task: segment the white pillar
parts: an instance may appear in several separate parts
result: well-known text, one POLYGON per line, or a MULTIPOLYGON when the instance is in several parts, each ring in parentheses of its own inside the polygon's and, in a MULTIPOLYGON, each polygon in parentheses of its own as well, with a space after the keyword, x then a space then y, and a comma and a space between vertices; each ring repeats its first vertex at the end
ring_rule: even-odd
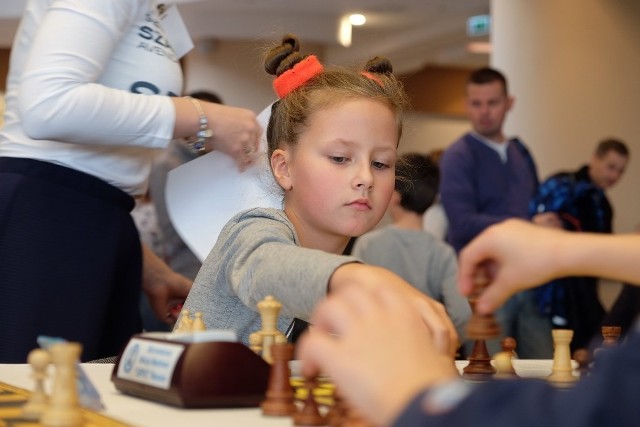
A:
POLYGON ((507 133, 521 136, 531 149, 537 161, 541 178, 559 170, 574 169, 588 160, 597 142, 606 137, 612 136, 620 138, 628 144, 631 151, 631 162, 624 177, 609 193, 615 212, 614 229, 618 232, 631 232, 640 221, 640 55, 640 5, 637 0, 491 0, 493 52, 491 62, 493 66, 505 72, 509 80, 511 93, 516 96, 516 104, 506 123, 507 133))

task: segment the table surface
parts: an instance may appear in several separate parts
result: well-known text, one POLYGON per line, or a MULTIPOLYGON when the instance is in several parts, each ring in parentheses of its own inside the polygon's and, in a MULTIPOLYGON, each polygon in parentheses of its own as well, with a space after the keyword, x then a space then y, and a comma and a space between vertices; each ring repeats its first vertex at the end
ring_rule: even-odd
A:
MULTIPOLYGON (((116 389, 111 381, 112 364, 82 364, 83 368, 99 392, 106 408, 105 415, 131 425, 143 427, 150 426, 158 427, 182 425, 210 427, 215 425, 224 426, 281 427, 292 425, 291 417, 267 417, 262 415, 260 408, 224 409, 182 409, 122 394, 116 389)), ((0 364, 0 381, 32 391, 34 385, 31 376, 31 367, 27 364, 0 364)), ((542 378, 551 373, 552 360, 513 360, 514 368, 521 377, 542 378)), ((456 365, 460 370, 468 363, 465 361, 456 361, 456 365)), ((46 384, 50 386, 50 379, 46 384)))
MULTIPOLYGON (((290 427, 292 422, 290 417, 267 417, 262 415, 260 408, 224 409, 182 409, 122 394, 116 389, 111 381, 111 375, 113 368, 113 364, 82 364, 83 368, 100 394, 106 408, 105 415, 133 426, 188 426, 198 427, 225 426, 290 427)), ((0 381, 32 391, 34 385, 31 376, 31 367, 27 364, 0 364, 0 381)))

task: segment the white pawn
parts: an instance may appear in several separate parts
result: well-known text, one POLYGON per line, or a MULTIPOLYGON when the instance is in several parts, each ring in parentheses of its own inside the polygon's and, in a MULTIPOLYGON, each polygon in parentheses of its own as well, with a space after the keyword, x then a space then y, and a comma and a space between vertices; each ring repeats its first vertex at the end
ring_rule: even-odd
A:
POLYGON ((190 313, 188 309, 183 309, 181 312, 181 316, 180 316, 178 325, 175 329, 176 332, 191 332, 192 328, 193 322, 190 316, 190 313))
POLYGON ((27 362, 31 365, 33 372, 33 378, 35 381, 35 386, 34 391, 27 402, 22 408, 22 418, 33 421, 39 420, 42 414, 48 405, 49 399, 44 390, 44 382, 47 377, 47 368, 50 362, 50 355, 45 349, 36 348, 29 353, 27 362))
POLYGON ((203 319, 203 313, 198 311, 199 312, 195 312, 194 317, 192 324, 191 330, 192 332, 199 331, 204 331, 206 330, 206 326, 203 319))
POLYGON ((502 351, 497 353, 494 357, 494 365, 496 369, 496 373, 493 378, 501 378, 505 379, 518 377, 513 367, 512 362, 512 354, 509 352, 502 351))

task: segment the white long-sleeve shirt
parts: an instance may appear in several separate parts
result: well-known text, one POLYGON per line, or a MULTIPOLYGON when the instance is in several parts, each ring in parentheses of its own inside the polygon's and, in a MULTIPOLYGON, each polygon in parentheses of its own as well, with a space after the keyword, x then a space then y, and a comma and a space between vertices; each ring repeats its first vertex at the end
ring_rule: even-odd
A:
POLYGON ((6 94, 5 126, 0 132, 0 156, 29 158, 47 161, 72 168, 95 176, 133 195, 144 194, 154 151, 149 148, 165 148, 172 136, 175 119, 173 104, 167 96, 182 93, 182 74, 178 60, 161 26, 161 20, 154 0, 29 0, 13 44, 6 94))

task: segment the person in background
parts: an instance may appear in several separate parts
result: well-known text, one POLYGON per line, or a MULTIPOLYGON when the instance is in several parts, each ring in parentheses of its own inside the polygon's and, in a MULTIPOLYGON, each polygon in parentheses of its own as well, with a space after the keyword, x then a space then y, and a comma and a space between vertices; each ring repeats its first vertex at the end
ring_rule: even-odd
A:
POLYGON ((506 77, 496 69, 482 68, 470 73, 466 86, 465 107, 472 129, 445 150, 440 163, 441 176, 440 191, 441 200, 450 223, 446 239, 458 252, 478 234, 490 225, 513 217, 525 219, 529 217, 528 205, 538 185, 537 170, 531 153, 518 138, 508 138, 503 131, 504 122, 514 103, 514 98, 509 94, 506 77))
MULTIPOLYGON (((467 81, 465 101, 466 110, 472 129, 457 140, 445 150, 440 163, 441 178, 440 196, 449 224, 446 240, 459 252, 477 235, 487 227, 509 218, 529 219, 529 203, 538 186, 537 169, 533 158, 525 144, 517 138, 509 138, 504 134, 503 127, 507 116, 514 104, 514 98, 509 94, 507 79, 500 71, 492 68, 480 68, 471 73, 467 81)), ((518 356, 522 358, 546 358, 547 350, 552 346, 549 320, 537 318, 534 296, 531 291, 519 294, 496 314, 504 337, 508 336, 516 339, 518 356)), ((500 338, 486 342, 490 353, 500 351, 500 338)), ((537 223, 542 223, 554 216, 543 213, 532 219, 537 223)))
POLYGON ((362 69, 324 67, 314 55, 302 56, 297 36, 285 35, 280 43, 267 53, 264 63, 266 72, 275 76, 274 86, 279 99, 273 104, 267 130, 268 157, 274 178, 283 192, 283 209, 255 208, 237 213, 223 228, 212 250, 204 262, 185 303, 185 308, 192 312, 200 311, 208 328, 234 330, 242 343, 249 344, 249 335, 261 329, 261 318, 255 306, 267 296, 272 296, 282 304, 277 321, 278 330, 285 332, 296 318, 307 322, 316 303, 327 294, 344 287, 392 287, 407 295, 420 314, 421 320, 440 348, 452 356, 458 346, 456 332, 442 305, 417 290, 391 271, 359 262, 355 257, 341 255, 351 237, 359 236, 373 228, 385 213, 394 188, 397 150, 402 131, 402 118, 407 99, 400 83, 393 74, 388 60, 376 56, 362 69))
MULTIPOLYGON (((148 195, 142 200, 138 198, 132 213, 143 242, 175 272, 184 276, 193 281, 201 267, 202 263, 185 243, 175 229, 169 216, 166 201, 165 191, 169 172, 181 165, 197 158, 205 152, 195 152, 188 147, 183 140, 172 140, 169 144, 160 154, 155 157, 150 171, 148 195)), ((141 296, 140 307, 143 327, 144 331, 171 331, 174 325, 157 318, 145 293, 141 296)), ((222 104, 221 98, 214 93, 206 91, 196 91, 187 94, 193 98, 214 103, 222 104)))
POLYGON ((0 133, 0 299, 4 302, 0 317, 0 363, 24 363, 29 351, 37 346, 37 335, 57 336, 83 344, 83 361, 116 355, 133 333, 140 331, 139 297, 141 285, 152 301, 155 314, 171 322, 171 308, 187 296, 191 281, 174 272, 147 247, 141 243, 130 213, 135 198, 145 194, 153 153, 180 137, 196 151, 218 150, 232 156, 242 169, 252 160, 257 147, 260 129, 253 111, 175 96, 182 93, 183 77, 179 63, 181 53, 172 47, 185 45, 174 30, 163 27, 165 17, 178 12, 149 0, 28 0, 12 49, 7 84, 5 124, 0 133))
POLYGON ((437 165, 426 155, 419 153, 405 153, 399 157, 396 169, 395 187, 387 211, 394 222, 387 227, 378 228, 364 234, 357 239, 351 254, 368 264, 376 265, 391 270, 418 289, 443 304, 459 335, 464 340, 464 329, 471 314, 470 306, 467 299, 460 294, 456 286, 457 270, 457 258, 452 248, 429 233, 422 231, 423 215, 435 199, 438 191, 439 174, 437 165))
MULTIPOLYGON (((164 260, 162 255, 163 247, 163 237, 159 226, 155 207, 148 192, 143 196, 135 199, 135 207, 131 210, 131 214, 139 234, 141 243, 150 249, 155 255, 164 260)), ((166 323, 165 319, 160 319, 154 314, 151 302, 145 293, 141 290, 140 303, 140 311, 143 331, 147 332, 152 331, 171 331, 172 325, 166 323)))
MULTIPOLYGON (((439 194, 423 215, 423 223, 422 228, 435 236, 441 240, 445 240, 449 224, 447 217, 441 202, 439 194)), ((435 149, 426 154, 437 166, 439 170, 440 161, 444 152, 444 149, 435 149)))
MULTIPOLYGON (((509 426, 522 425, 553 427, 598 427, 604 425, 635 426, 640 418, 640 407, 637 403, 640 387, 640 324, 636 326, 621 346, 598 353, 598 362, 591 374, 569 389, 557 389, 547 382, 534 379, 495 380, 473 385, 462 379, 448 356, 438 351, 410 302, 393 287, 347 287, 333 292, 316 307, 312 316, 314 327, 301 337, 296 352, 304 376, 312 378, 321 373, 330 377, 345 399, 375 426, 418 427, 456 426, 460 427, 509 426)), ((482 315, 492 312, 516 293, 558 277, 581 275, 605 277, 640 284, 640 235, 606 235, 591 233, 573 233, 545 228, 521 220, 511 219, 488 228, 464 248, 459 258, 459 288, 464 295, 471 295, 479 271, 489 278, 489 284, 477 301, 476 308, 482 315)))
MULTIPOLYGON (((188 247, 174 228, 168 213, 166 204, 165 193, 167 178, 170 171, 198 157, 198 153, 195 153, 187 147, 183 141, 175 140, 170 142, 168 146, 154 161, 150 172, 149 185, 150 197, 156 212, 159 228, 162 235, 159 256, 176 272, 181 274, 194 281, 202 263, 188 247)), ((217 94, 207 91, 195 91, 188 94, 193 98, 217 104, 223 104, 222 100, 217 94)))
MULTIPOLYGON (((603 233, 612 233, 613 210, 605 192, 614 186, 623 175, 629 160, 629 150, 624 142, 614 138, 607 138, 598 143, 591 157, 589 163, 572 172, 562 172, 552 175, 540 185, 530 204, 531 216, 542 213, 556 215, 557 219, 553 226, 567 230, 603 233)), ((598 278, 581 276, 557 279, 536 290, 537 304, 541 316, 549 320, 554 328, 566 328, 575 330, 571 346, 572 350, 589 347, 591 340, 601 338, 600 330, 605 312, 598 295, 598 278), (580 282, 580 286, 576 286, 575 282, 580 282)))

